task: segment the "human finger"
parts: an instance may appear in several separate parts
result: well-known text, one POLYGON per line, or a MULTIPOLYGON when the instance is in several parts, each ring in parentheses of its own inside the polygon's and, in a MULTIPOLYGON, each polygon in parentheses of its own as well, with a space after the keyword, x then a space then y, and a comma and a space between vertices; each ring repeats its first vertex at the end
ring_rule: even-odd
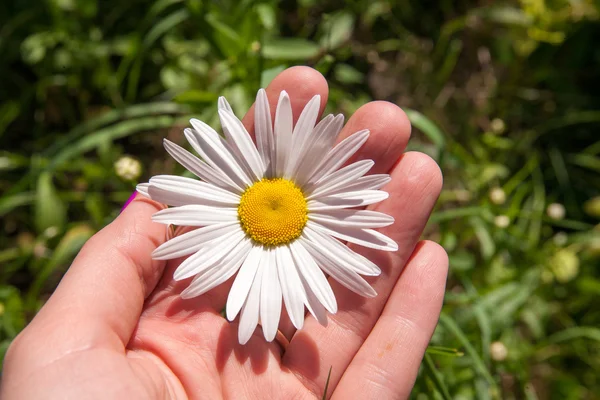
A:
POLYGON ((395 217, 395 224, 380 230, 399 244, 399 250, 393 253, 383 252, 350 246, 354 250, 371 260, 380 267, 382 272, 379 277, 366 278, 379 295, 374 298, 366 299, 349 291, 336 282, 330 280, 338 302, 338 312, 330 317, 326 329, 313 319, 307 319, 303 330, 296 333, 289 346, 283 361, 285 366, 295 371, 305 384, 317 393, 323 392, 329 369, 332 366, 330 387, 334 389, 343 373, 375 324, 407 260, 411 254, 420 236, 441 189, 442 183, 441 173, 435 161, 424 154, 410 151, 402 156, 391 172, 391 181, 384 189, 390 193, 390 199, 370 208, 395 217), (316 348, 320 358, 317 366, 312 354, 306 351, 307 348, 316 348))
POLYGON ((423 356, 437 323, 442 305, 448 269, 448 258, 444 249, 434 242, 424 241, 418 244, 395 286, 375 326, 345 372, 332 398, 408 398, 412 389, 423 356))
MULTIPOLYGON (((367 159, 376 162, 368 174, 388 173, 405 149, 410 136, 411 126, 405 113, 395 104, 384 101, 373 101, 362 106, 352 115, 338 136, 338 143, 354 133, 368 128, 370 132, 368 140, 347 163, 367 159)), ((289 340, 297 330, 290 323, 283 330, 289 340)), ((344 291, 340 295, 344 295, 348 292, 344 291)))
POLYGON ((368 129, 370 133, 368 140, 350 159, 348 163, 366 159, 376 162, 368 174, 389 173, 406 148, 411 132, 410 122, 402 109, 395 104, 385 101, 373 101, 362 106, 352 115, 338 136, 338 142, 363 129, 368 129))
POLYGON ((16 341, 27 343, 28 353, 35 359, 28 361, 42 363, 46 360, 60 357, 75 348, 103 347, 120 350, 124 349, 138 321, 146 296, 151 292, 161 276, 165 266, 164 261, 153 261, 150 256, 151 251, 165 240, 166 232, 164 225, 152 222, 151 215, 162 208, 160 204, 138 196, 114 221, 91 238, 83 247, 52 296, 16 341))

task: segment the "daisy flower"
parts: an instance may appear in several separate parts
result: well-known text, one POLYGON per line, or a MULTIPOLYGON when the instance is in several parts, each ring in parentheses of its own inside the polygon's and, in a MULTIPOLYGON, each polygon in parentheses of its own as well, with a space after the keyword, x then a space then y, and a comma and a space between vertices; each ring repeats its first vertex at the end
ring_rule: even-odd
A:
POLYGON ((155 222, 198 228, 166 241, 153 252, 153 259, 164 260, 187 256, 174 273, 174 280, 194 279, 180 295, 185 299, 199 296, 226 281, 237 273, 227 299, 226 316, 231 322, 240 314, 238 336, 239 342, 245 345, 260 322, 266 341, 272 341, 276 337, 283 303, 294 327, 302 329, 306 308, 324 326, 327 322, 327 313, 337 313, 337 303, 327 275, 358 295, 373 297, 377 293, 360 275, 375 276, 380 274, 379 266, 345 246, 345 242, 386 251, 397 251, 397 243, 374 229, 392 224, 395 219, 383 213, 358 208, 385 200, 389 195, 379 189, 391 180, 388 174, 366 175, 375 162, 364 159, 345 166, 346 161, 364 144, 369 135, 368 129, 357 132, 333 146, 343 125, 343 116, 328 115, 317 124, 320 96, 315 96, 306 105, 294 127, 290 98, 284 90, 280 95, 273 124, 266 94, 262 88, 257 95, 255 106, 255 127, 256 145, 225 99, 220 97, 218 110, 224 137, 200 120, 191 119, 192 129, 185 129, 184 134, 200 158, 166 139, 163 144, 170 155, 200 179, 166 175, 155 176, 147 183, 138 185, 138 191, 154 200, 172 206, 153 215, 155 222))

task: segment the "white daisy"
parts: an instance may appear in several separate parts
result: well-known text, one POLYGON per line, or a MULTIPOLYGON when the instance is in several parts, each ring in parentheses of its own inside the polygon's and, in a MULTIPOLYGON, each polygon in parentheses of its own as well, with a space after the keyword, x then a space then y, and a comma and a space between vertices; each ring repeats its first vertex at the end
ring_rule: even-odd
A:
POLYGON ((174 273, 175 281, 194 277, 181 296, 186 299, 202 295, 237 274, 227 300, 226 315, 231 322, 240 313, 238 341, 245 345, 260 322, 266 341, 272 341, 277 333, 283 303, 294 326, 301 330, 304 320, 304 306, 322 325, 327 323, 326 312, 337 313, 336 299, 327 279, 327 274, 347 288, 363 296, 372 297, 377 293, 360 275, 376 276, 381 273, 377 265, 348 248, 344 242, 387 251, 397 251, 397 243, 373 229, 390 225, 395 219, 383 213, 356 208, 380 202, 389 196, 380 188, 390 181, 389 174, 365 175, 375 163, 369 159, 342 166, 368 139, 369 130, 358 131, 333 147, 343 124, 343 115, 329 115, 316 124, 321 97, 316 96, 307 104, 294 127, 290 100, 286 92, 281 92, 273 124, 265 90, 259 90, 255 106, 255 127, 256 145, 225 99, 219 98, 219 114, 223 128, 224 138, 203 122, 191 119, 192 129, 184 130, 185 136, 201 159, 165 138, 164 145, 169 154, 201 180, 167 175, 154 176, 148 183, 138 185, 138 191, 154 200, 173 207, 155 213, 153 220, 159 223, 200 227, 167 241, 152 253, 154 259, 164 260, 187 256, 174 273))

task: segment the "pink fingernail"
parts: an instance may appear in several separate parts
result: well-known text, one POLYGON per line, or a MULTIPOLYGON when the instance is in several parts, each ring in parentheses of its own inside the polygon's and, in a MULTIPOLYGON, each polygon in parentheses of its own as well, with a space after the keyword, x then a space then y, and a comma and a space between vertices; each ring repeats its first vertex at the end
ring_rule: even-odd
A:
POLYGON ((128 205, 134 200, 137 194, 137 191, 134 191, 130 197, 128 199, 123 206, 121 210, 122 213, 128 205))

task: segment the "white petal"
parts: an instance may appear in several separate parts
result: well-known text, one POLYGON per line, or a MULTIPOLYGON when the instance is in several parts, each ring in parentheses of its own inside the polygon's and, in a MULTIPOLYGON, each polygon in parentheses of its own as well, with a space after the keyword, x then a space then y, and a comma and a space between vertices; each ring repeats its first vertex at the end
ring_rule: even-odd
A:
POLYGON ((311 99, 305 106, 298 119, 293 131, 293 136, 298 147, 302 147, 309 137, 315 126, 319 112, 321 99, 320 95, 314 95, 311 99))
POLYGON ((226 205, 233 206, 239 206, 240 196, 227 190, 208 183, 185 177, 168 175, 159 175, 150 179, 149 193, 152 199, 172 206, 177 206, 189 204, 215 205, 220 206, 226 205))
POLYGON ((183 299, 187 299, 199 296, 221 284, 234 275, 252 248, 252 244, 250 238, 245 238, 240 244, 224 257, 218 265, 210 269, 204 271, 195 277, 187 288, 180 295, 183 299))
POLYGON ((197 153, 213 168, 221 171, 242 189, 251 184, 251 180, 247 174, 240 165, 232 153, 228 150, 220 137, 206 124, 197 121, 196 126, 194 130, 186 128, 184 134, 189 142, 197 153), (205 129, 201 132, 197 131, 201 128, 205 129), (211 132, 217 135, 216 137, 211 132))
POLYGON ((221 223, 232 222, 237 222, 238 213, 236 208, 228 208, 199 205, 192 204, 183 206, 165 209, 158 212, 152 216, 152 220, 156 222, 167 224, 190 226, 203 226, 221 223))
POLYGON ((361 130, 349 136, 329 151, 310 179, 308 183, 316 182, 323 177, 336 170, 340 167, 355 153, 359 150, 369 137, 369 130, 361 130))
MULTIPOLYGON (((320 147, 326 147, 324 136, 326 131, 328 133, 330 125, 334 122, 334 116, 330 114, 322 119, 311 131, 305 141, 302 148, 298 151, 298 158, 295 169, 292 176, 294 180, 299 177, 307 169, 314 168, 316 159, 314 156, 314 152, 320 147)), ((324 152, 328 151, 331 147, 328 147, 324 152)), ((322 161, 318 158, 318 162, 322 161)))
POLYGON ((335 209, 322 212, 323 213, 313 212, 309 214, 309 219, 319 222, 329 223, 331 225, 343 227, 366 228, 376 228, 388 226, 394 223, 394 218, 386 214, 374 211, 368 210, 342 209, 335 209))
POLYGON ((309 311, 318 322, 323 326, 327 326, 327 312, 325 308, 316 296, 310 286, 301 274, 300 277, 304 291, 306 295, 306 306, 309 311))
POLYGON ((186 205, 192 203, 199 203, 198 199, 194 196, 191 196, 155 186, 148 186, 148 196, 153 200, 174 207, 186 205))
POLYGON ((220 96, 218 100, 218 109, 220 110, 224 110, 228 111, 233 112, 233 111, 230 105, 224 96, 220 96))
POLYGON ((371 261, 350 249, 345 245, 332 237, 310 228, 306 226, 304 233, 311 242, 319 244, 319 248, 323 255, 331 260, 331 262, 337 263, 350 269, 360 274, 370 276, 376 276, 380 275, 381 271, 379 267, 371 261))
POLYGON ((298 329, 302 328, 304 320, 304 303, 306 302, 304 290, 294 261, 288 247, 286 246, 280 246, 273 251, 275 251, 279 280, 287 312, 293 325, 298 329))
POLYGON ((273 133, 273 127, 268 99, 264 89, 260 89, 257 94, 255 105, 255 134, 258 151, 263 161, 265 168, 265 175, 271 178, 274 172, 272 167, 271 160, 274 160, 275 144, 273 133))
POLYGON ((376 174, 360 177, 355 182, 350 182, 334 190, 331 194, 338 194, 344 192, 353 192, 369 190, 376 190, 380 189, 384 186, 391 181, 391 177, 386 174, 376 174))
POLYGON ((287 159, 291 150, 292 134, 293 118, 290 100, 288 94, 283 90, 280 95, 276 111, 274 128, 275 148, 275 176, 281 177, 283 175, 287 159))
POLYGON ((240 229, 225 238, 216 242, 213 246, 205 246, 181 263, 175 271, 173 277, 174 280, 179 281, 193 276, 218 265, 229 253, 234 251, 237 246, 241 246, 241 243, 246 237, 245 233, 240 229))
POLYGON ((293 129, 291 151, 285 167, 284 176, 287 179, 291 178, 294 174, 299 160, 303 158, 304 154, 303 150, 313 131, 318 116, 320 105, 320 95, 315 95, 306 105, 298 119, 296 125, 293 129))
POLYGON ((219 115, 224 128, 225 135, 229 144, 243 161, 247 164, 256 180, 262 179, 265 168, 259 153, 249 134, 239 119, 232 114, 234 113, 224 110, 220 110, 219 115))
POLYGON ((321 252, 319 246, 304 238, 301 238, 302 243, 321 268, 334 279, 347 288, 360 295, 367 297, 375 297, 377 294, 375 290, 359 275, 355 272, 349 269, 343 267, 324 256, 321 252))
POLYGON ((310 137, 303 155, 299 161, 294 180, 301 188, 308 180, 322 161, 327 152, 331 149, 343 125, 344 117, 340 114, 334 117, 329 115, 321 120, 314 129, 310 137))
POLYGON ((335 314, 337 311, 337 303, 333 292, 324 274, 317 265, 312 257, 298 240, 293 242, 289 245, 292 255, 298 267, 298 271, 321 303, 330 313, 335 314))
POLYGON ((377 231, 369 229, 346 228, 338 227, 333 227, 326 224, 317 223, 309 220, 306 226, 337 238, 366 247, 387 251, 398 251, 398 245, 393 240, 377 231))
POLYGON ((204 181, 220 187, 226 188, 234 192, 241 193, 242 190, 224 173, 218 169, 214 169, 191 153, 174 143, 164 138, 163 143, 165 148, 172 157, 184 167, 204 181))
POLYGON ((376 190, 362 190, 364 191, 350 192, 345 192, 322 197, 308 201, 307 205, 309 212, 316 212, 344 208, 348 208, 359 207, 376 203, 377 203, 386 199, 390 196, 387 192, 376 190))
POLYGON ((260 294, 260 318, 264 336, 266 341, 270 342, 275 338, 279 324, 282 302, 282 294, 278 276, 275 255, 273 251, 268 250, 269 256, 263 267, 263 273, 260 294))
MULTIPOLYGON (((189 120, 194 130, 189 130, 194 134, 193 137, 203 136, 207 136, 216 141, 221 136, 212 127, 200 120, 193 118, 189 120)), ((193 141, 190 141, 190 144, 194 145, 193 141)), ((184 132, 185 134, 185 129, 184 132)))
POLYGON ((233 321, 241 309, 248 296, 255 276, 258 270, 259 262, 264 249, 260 246, 254 246, 246 258, 239 271, 230 290, 226 306, 226 313, 228 321, 233 321))
POLYGON ((331 124, 327 129, 323 131, 323 135, 322 140, 326 151, 329 151, 333 146, 343 127, 345 118, 343 114, 337 114, 334 118, 331 124))
MULTIPOLYGON (((242 181, 241 187, 245 187, 251 179, 252 173, 248 164, 237 148, 234 148, 225 140, 211 127, 202 121, 195 119, 191 119, 190 122, 194 128, 193 130, 185 129, 184 133, 194 148, 205 158, 201 151, 202 151, 212 158, 205 161, 219 164, 221 169, 225 168, 224 172, 236 182, 242 181), (218 163, 221 159, 222 166, 218 163), (200 151, 197 147, 201 147, 200 151)), ((230 137, 227 125, 222 127, 226 136, 230 137)), ((221 108, 220 112, 225 110, 221 108)))
POLYGON ((141 183, 136 186, 136 191, 142 195, 149 198, 150 196, 148 192, 149 188, 149 183, 141 183))
POLYGON ((241 231, 239 225, 236 221, 235 223, 228 223, 209 226, 191 231, 169 240, 158 247, 152 253, 152 258, 156 260, 164 260, 176 258, 188 255, 196 252, 205 246, 213 243, 212 241, 220 238, 227 237, 237 231, 241 231))
POLYGON ((375 162, 371 160, 362 160, 346 166, 330 174, 325 176, 315 183, 304 186, 304 192, 310 194, 307 198, 308 200, 333 193, 336 189, 356 180, 361 177, 371 169, 375 162))
POLYGON ((247 299, 241 311, 238 332, 238 342, 243 345, 247 343, 255 330, 259 320, 260 298, 263 269, 263 259, 268 257, 268 252, 263 252, 256 275, 255 276, 247 299))

